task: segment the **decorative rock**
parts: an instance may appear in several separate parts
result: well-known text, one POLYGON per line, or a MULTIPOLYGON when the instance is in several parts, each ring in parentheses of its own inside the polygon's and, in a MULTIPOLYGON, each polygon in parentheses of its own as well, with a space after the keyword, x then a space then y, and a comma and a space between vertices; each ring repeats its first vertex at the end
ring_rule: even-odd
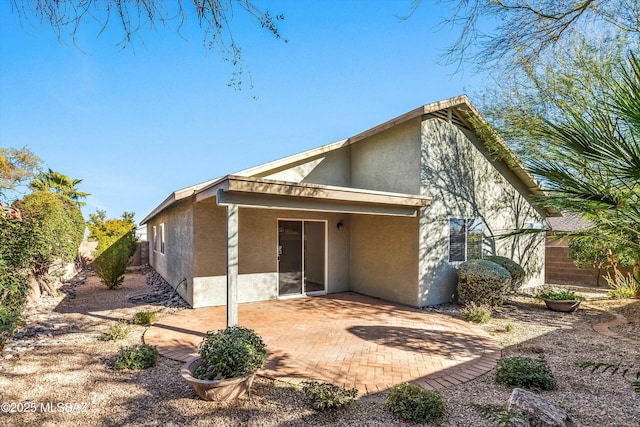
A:
POLYGON ((508 408, 511 410, 516 410, 522 413, 525 420, 530 427, 570 427, 575 425, 570 420, 566 412, 547 401, 534 393, 519 388, 515 388, 512 393, 508 402, 508 408))
POLYGON ((173 308, 188 308, 190 307, 170 284, 164 280, 164 278, 147 265, 140 268, 140 270, 147 273, 147 284, 152 286, 152 291, 147 294, 130 297, 128 302, 135 303, 140 303, 158 305, 173 308))

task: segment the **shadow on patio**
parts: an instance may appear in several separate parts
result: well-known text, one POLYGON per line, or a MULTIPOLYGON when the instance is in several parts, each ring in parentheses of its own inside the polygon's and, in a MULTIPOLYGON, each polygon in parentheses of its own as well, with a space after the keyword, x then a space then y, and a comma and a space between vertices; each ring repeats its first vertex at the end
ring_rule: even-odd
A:
MULTIPOLYGON (((405 381, 420 381, 429 388, 440 388, 467 381, 492 369, 500 355, 500 350, 484 331, 468 323, 443 315, 426 312, 354 293, 349 292, 319 297, 311 297, 243 304, 239 305, 239 324, 253 329, 261 335, 269 349, 269 357, 265 366, 259 373, 267 377, 296 383, 313 379, 358 388, 361 393, 378 392, 405 381)), ((186 310, 162 319, 147 330, 144 339, 146 343, 158 346, 159 353, 175 360, 185 360, 196 351, 205 331, 224 328, 226 320, 225 306, 200 309, 186 310)))

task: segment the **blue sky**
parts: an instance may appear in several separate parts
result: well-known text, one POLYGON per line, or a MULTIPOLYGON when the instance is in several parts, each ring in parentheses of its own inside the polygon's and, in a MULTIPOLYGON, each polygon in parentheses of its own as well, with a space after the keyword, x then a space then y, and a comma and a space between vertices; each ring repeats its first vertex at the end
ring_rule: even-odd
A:
POLYGON ((238 10, 232 23, 234 37, 243 50, 243 58, 251 73, 254 87, 237 91, 227 86, 233 69, 221 60, 217 51, 206 50, 193 17, 181 31, 186 40, 176 34, 176 24, 143 32, 132 48, 119 48, 120 30, 113 25, 97 38, 98 27, 87 25, 79 34, 77 47, 68 41, 61 43, 50 29, 21 23, 6 2, 0 2, 0 147, 27 147, 44 160, 44 166, 84 181, 78 188, 91 194, 83 211, 85 218, 97 209, 106 209, 108 217, 118 217, 125 211, 134 211, 138 222, 175 190, 353 135, 424 104, 466 93, 472 96, 483 87, 484 77, 467 73, 454 75, 455 67, 438 65, 440 54, 458 34, 447 28, 434 28, 449 11, 425 2, 410 19, 402 21, 397 17, 409 14, 413 0, 388 0, 314 1, 286 0, 255 3, 286 17, 278 26, 287 43, 277 40, 238 10))

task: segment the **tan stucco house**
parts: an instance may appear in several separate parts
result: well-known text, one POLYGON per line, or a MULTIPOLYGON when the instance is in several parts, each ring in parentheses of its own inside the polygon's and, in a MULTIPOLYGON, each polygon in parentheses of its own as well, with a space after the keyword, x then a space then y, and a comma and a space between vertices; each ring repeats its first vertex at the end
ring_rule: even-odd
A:
POLYGON ((491 146, 480 139, 473 123, 484 123, 482 117, 465 95, 439 102, 425 105, 347 139, 174 192, 141 222, 147 226, 151 264, 194 308, 299 296, 352 291, 416 307, 450 301, 456 290, 456 266, 467 259, 493 253, 510 257, 525 266, 529 287, 544 283, 544 234, 526 234, 504 239, 496 238, 517 228, 540 227, 551 213, 534 208, 530 198, 542 191, 509 149, 495 136, 491 146))

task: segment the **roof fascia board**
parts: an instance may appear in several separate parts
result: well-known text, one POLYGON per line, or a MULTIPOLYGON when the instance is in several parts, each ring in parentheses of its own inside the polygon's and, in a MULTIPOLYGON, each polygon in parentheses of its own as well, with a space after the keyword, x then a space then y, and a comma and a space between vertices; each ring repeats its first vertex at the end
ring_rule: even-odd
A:
POLYGON ((203 187, 210 185, 220 179, 216 178, 216 179, 203 182, 192 186, 177 190, 172 193, 161 203, 148 214, 138 225, 144 225, 151 219, 163 210, 170 206, 174 203, 178 201, 191 196, 197 191, 203 187))
POLYGON ((229 175, 217 183, 202 190, 196 194, 196 201, 200 201, 217 195, 219 188, 224 191, 257 194, 264 194, 295 197, 295 198, 324 199, 356 203, 403 206, 422 207, 428 206, 432 202, 430 198, 417 195, 385 192, 345 187, 328 186, 315 184, 297 183, 229 175))
POLYGON ((392 216, 415 217, 420 208, 415 206, 408 206, 386 205, 372 203, 368 204, 363 204, 354 202, 323 199, 318 199, 302 197, 289 197, 280 195, 257 193, 249 193, 219 190, 216 199, 216 203, 221 206, 236 205, 241 207, 245 207, 263 209, 278 209, 304 211, 326 212, 392 216))

